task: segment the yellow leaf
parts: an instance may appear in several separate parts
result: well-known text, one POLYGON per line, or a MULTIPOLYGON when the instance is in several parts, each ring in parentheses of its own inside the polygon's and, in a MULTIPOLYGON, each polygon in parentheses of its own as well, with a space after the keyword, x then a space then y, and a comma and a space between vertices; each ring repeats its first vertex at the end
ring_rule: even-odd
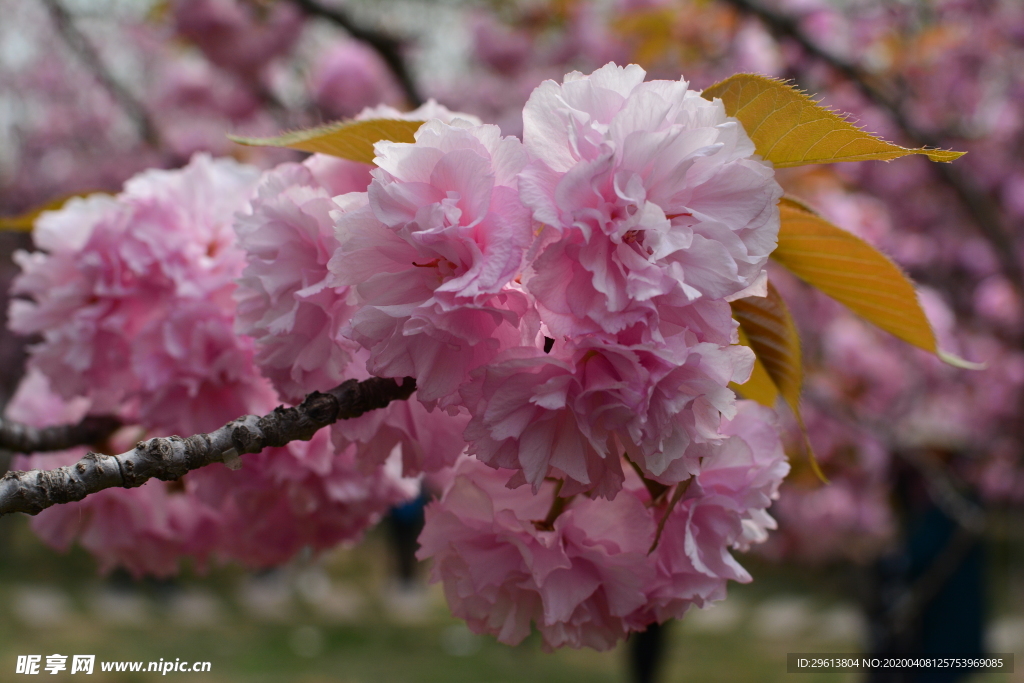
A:
MULTIPOLYGON (((778 390, 760 359, 755 356, 754 366, 749 380, 741 385, 730 383, 730 388, 745 398, 759 403, 770 408, 775 408, 778 396, 778 390)), ((750 343, 743 328, 741 326, 739 330, 740 343, 749 347, 750 343)))
MULTIPOLYGON (((794 414, 802 434, 812 471, 824 482, 828 483, 814 455, 800 411, 800 397, 803 375, 800 342, 797 330, 786 304, 773 285, 769 281, 767 296, 742 298, 731 303, 734 318, 740 323, 740 340, 750 346, 773 387, 781 395, 794 414)), ((747 383, 739 387, 740 392, 752 399, 773 408, 774 398, 769 404, 759 400, 756 396, 766 397, 771 394, 758 384, 765 378, 759 378, 753 388, 753 395, 744 392, 744 387, 755 381, 757 367, 755 363, 755 373, 747 383)))
POLYGON ((773 258, 806 282, 840 302, 870 322, 911 344, 936 355, 948 364, 967 369, 982 369, 984 365, 966 361, 939 349, 934 332, 918 299, 913 284, 894 262, 866 241, 830 223, 802 202, 785 196, 779 203, 781 222, 778 248, 771 254, 773 258))
POLYGON ((802 382, 801 350, 797 330, 785 303, 773 285, 769 283, 767 297, 749 297, 733 301, 731 305, 734 318, 740 323, 741 332, 774 385, 790 407, 797 413, 802 382))
POLYGON ((84 197, 94 193, 85 192, 66 195, 53 200, 19 215, 6 217, 0 217, 0 231, 11 231, 30 232, 33 228, 35 222, 39 215, 46 211, 54 211, 60 209, 69 200, 76 197, 84 197))
POLYGON ((273 138, 251 138, 228 135, 232 141, 244 145, 282 147, 331 155, 371 165, 375 156, 373 148, 375 142, 384 140, 409 143, 414 142, 414 134, 424 121, 393 119, 370 119, 359 121, 342 121, 314 128, 287 133, 273 138))
POLYGON ((822 106, 805 94, 780 80, 753 74, 736 74, 706 89, 702 94, 706 99, 720 98, 723 102, 726 113, 739 119, 761 156, 779 168, 811 164, 869 160, 889 160, 912 154, 924 154, 932 161, 949 162, 963 156, 962 152, 932 149, 909 149, 885 141, 865 131, 834 112, 822 106))
POLYGON ((780 205, 781 225, 778 247, 772 257, 803 280, 840 302, 869 321, 909 343, 932 353, 937 353, 937 345, 933 330, 918 300, 913 284, 890 259, 865 241, 790 201, 781 201, 780 205))

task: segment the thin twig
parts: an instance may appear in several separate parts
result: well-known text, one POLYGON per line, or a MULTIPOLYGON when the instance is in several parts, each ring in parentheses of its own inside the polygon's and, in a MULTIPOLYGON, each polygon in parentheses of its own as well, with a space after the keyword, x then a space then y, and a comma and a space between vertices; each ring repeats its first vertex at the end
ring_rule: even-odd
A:
POLYGON ((88 454, 75 464, 51 470, 36 470, 25 472, 9 472, 0 479, 0 516, 14 512, 25 512, 33 515, 53 505, 81 500, 89 495, 110 487, 134 488, 153 478, 173 482, 188 472, 216 462, 231 464, 242 454, 255 453, 267 447, 281 447, 294 440, 309 440, 320 429, 340 419, 349 419, 388 405, 391 401, 407 399, 415 389, 415 380, 406 377, 401 384, 392 379, 371 378, 363 381, 349 380, 325 393, 312 392, 299 407, 287 408, 279 407, 265 416, 245 415, 208 434, 200 434, 184 438, 177 436, 154 438, 137 444, 133 450, 117 455, 88 454))
POLYGON ((694 480, 694 476, 676 485, 675 490, 671 498, 668 502, 664 514, 658 523, 654 540, 648 552, 649 555, 655 551, 659 543, 666 524, 676 505, 683 497, 694 480))
MULTIPOLYGON (((741 11, 757 17, 777 36, 789 38, 798 44, 809 55, 826 64, 846 78, 871 102, 884 110, 912 143, 918 146, 940 148, 946 147, 940 136, 919 129, 909 120, 896 97, 882 89, 872 76, 859 67, 825 50, 808 37, 801 29, 796 19, 768 8, 753 0, 721 0, 741 11)), ((993 249, 1007 278, 1020 294, 1024 297, 1024 271, 1018 261, 1013 239, 1004 226, 1001 217, 984 191, 959 168, 945 164, 931 165, 942 183, 951 189, 993 249)))
POLYGON ((109 436, 121 426, 121 421, 112 416, 95 416, 89 415, 76 424, 67 424, 38 428, 0 417, 0 449, 18 453, 30 453, 59 451, 78 446, 96 444, 109 436))
POLYGON ((558 496, 564 484, 564 480, 556 480, 552 503, 544 520, 537 520, 533 522, 534 527, 539 531, 550 531, 554 530, 554 523, 568 504, 576 496, 572 495, 565 498, 558 496))
POLYGON ((339 8, 322 6, 317 0, 293 0, 298 7, 309 16, 321 17, 337 25, 355 39, 365 43, 376 51, 386 64, 397 80, 411 106, 417 107, 423 104, 423 99, 402 54, 403 42, 391 35, 363 27, 356 23, 349 15, 339 8))
POLYGON ((156 127, 146 109, 136 97, 113 77, 103 63, 92 43, 75 25, 72 17, 58 0, 43 0, 50 14, 56 28, 66 43, 100 82, 133 122, 143 139, 151 146, 155 148, 159 147, 159 136, 156 127))

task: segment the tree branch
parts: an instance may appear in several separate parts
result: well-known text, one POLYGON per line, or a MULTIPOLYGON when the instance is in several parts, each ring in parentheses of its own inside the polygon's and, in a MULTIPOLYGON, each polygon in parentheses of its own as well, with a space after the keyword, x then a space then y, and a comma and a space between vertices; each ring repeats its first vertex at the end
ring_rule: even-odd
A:
POLYGON ((900 445, 899 440, 890 425, 898 416, 892 416, 885 420, 868 418, 854 413, 848 405, 839 404, 821 393, 809 388, 802 396, 806 401, 827 415, 857 430, 866 431, 879 440, 888 451, 914 468, 925 483, 928 496, 937 507, 960 528, 974 535, 981 535, 986 532, 988 525, 986 512, 962 492, 968 488, 948 468, 944 467, 923 449, 909 448, 900 445))
MULTIPOLYGON (((852 83, 866 99, 884 110, 912 143, 917 146, 942 148, 946 146, 940 136, 919 129, 908 118, 901 107, 897 98, 883 90, 868 73, 859 67, 825 50, 803 33, 796 19, 763 6, 755 0, 721 0, 740 11, 757 17, 777 36, 792 39, 808 54, 831 67, 852 83)), ((950 188, 994 250, 1004 274, 1020 295, 1024 297, 1024 271, 1017 259, 1014 241, 1004 226, 999 213, 988 196, 960 168, 944 164, 932 164, 933 169, 942 183, 950 188)))
POLYGON ((121 421, 112 416, 87 416, 78 423, 38 428, 0 417, 0 449, 20 453, 28 453, 58 451, 68 449, 77 446, 93 444, 101 441, 110 435, 121 426, 121 421))
POLYGON ((59 0, 43 0, 50 14, 56 29, 70 48, 85 64, 134 123, 142 138, 151 146, 155 148, 159 147, 159 137, 156 127, 144 106, 121 84, 108 71, 95 48, 86 36, 76 27, 72 18, 59 0))
POLYGON ((258 452, 267 447, 281 447, 294 440, 309 440, 320 429, 341 419, 349 419, 388 405, 391 401, 408 399, 416 387, 413 378, 404 378, 402 385, 391 379, 371 378, 363 381, 349 380, 325 393, 313 392, 296 408, 279 407, 265 416, 245 415, 208 434, 199 434, 185 438, 179 436, 161 437, 139 442, 133 450, 117 455, 89 453, 76 464, 55 469, 9 472, 0 479, 0 516, 14 512, 25 512, 33 515, 53 505, 81 500, 89 495, 110 487, 134 488, 153 478, 169 481, 176 480, 188 472, 216 462, 232 464, 239 455, 258 452))
POLYGON ((402 55, 402 41, 388 34, 363 27, 354 22, 350 16, 339 8, 322 6, 317 0, 292 0, 307 15, 326 19, 338 26, 355 39, 365 43, 375 50, 383 60, 396 78, 410 105, 417 107, 423 104, 423 99, 402 55))

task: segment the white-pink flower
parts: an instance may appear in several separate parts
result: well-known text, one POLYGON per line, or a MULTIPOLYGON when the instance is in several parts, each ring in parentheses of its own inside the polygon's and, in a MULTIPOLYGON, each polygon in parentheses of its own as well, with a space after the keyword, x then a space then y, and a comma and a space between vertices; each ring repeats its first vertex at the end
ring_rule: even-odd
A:
POLYGON ((700 444, 718 444, 727 437, 720 432, 722 417, 733 417, 735 396, 726 386, 749 375, 752 360, 748 348, 697 342, 692 334, 677 334, 666 343, 643 342, 641 333, 633 329, 613 341, 592 335, 575 342, 556 343, 550 355, 529 346, 513 349, 473 373, 473 380, 461 388, 463 401, 473 417, 465 433, 471 452, 490 465, 520 471, 509 485, 529 483, 536 490, 547 476, 565 480, 567 494, 590 490, 595 495, 614 497, 624 481, 619 457, 625 454, 651 479, 671 485, 698 472, 700 459, 706 452, 700 444))
POLYGON ((417 121, 430 121, 436 119, 445 124, 454 124, 457 119, 474 126, 480 126, 483 122, 476 116, 463 112, 451 110, 431 98, 422 105, 411 111, 401 111, 387 104, 382 104, 372 107, 366 107, 355 118, 356 120, 379 119, 399 119, 417 121))
POLYGON ((442 581, 452 613, 466 620, 472 631, 494 634, 501 643, 518 644, 530 633, 532 621, 540 632, 546 649, 565 646, 609 649, 632 629, 628 617, 646 603, 645 586, 654 577, 647 555, 656 526, 640 501, 633 496, 620 496, 614 501, 575 498, 547 530, 543 524, 553 500, 553 484, 547 482, 538 496, 523 488, 511 490, 503 486, 510 473, 495 470, 467 457, 459 462, 441 500, 428 505, 419 557, 433 558, 432 581, 442 581))
MULTIPOLYGON (((331 426, 332 437, 337 448, 341 450, 355 444, 359 466, 364 471, 369 472, 386 461, 398 448, 404 477, 411 477, 424 473, 433 473, 452 466, 467 447, 462 435, 469 417, 463 410, 454 415, 436 409, 430 410, 418 400, 393 401, 384 408, 368 412, 359 417, 338 422, 331 426)), ((347 370, 347 377, 362 380, 369 377, 365 366, 369 353, 365 350, 358 350, 347 370)))
POLYGON ((359 188, 360 174, 354 173, 353 186, 341 189, 339 180, 347 179, 338 170, 349 170, 353 162, 343 162, 341 168, 327 167, 327 161, 312 156, 313 163, 282 165, 264 175, 248 213, 239 216, 235 223, 239 248, 246 250, 247 264, 237 289, 237 330, 256 339, 258 351, 256 362, 284 400, 297 404, 310 391, 329 389, 346 379, 345 371, 355 345, 339 338, 339 328, 348 322, 354 307, 349 303, 349 288, 329 286, 327 264, 338 247, 330 212, 339 208, 331 194, 364 191, 369 180, 368 167, 363 173, 365 180, 359 188), (329 192, 313 171, 334 181, 329 192))
POLYGON ((218 466, 204 468, 188 474, 189 496, 202 506, 216 511, 221 538, 216 548, 219 557, 240 562, 250 567, 268 567, 284 563, 306 546, 316 551, 329 549, 343 542, 355 542, 392 507, 413 498, 418 492, 417 481, 401 479, 397 462, 391 467, 378 466, 362 472, 353 447, 339 452, 332 444, 329 431, 321 429, 309 442, 295 441, 282 448, 268 448, 259 453, 245 456, 240 470, 234 471, 218 466))
POLYGON ((686 492, 670 513, 656 549, 651 555, 657 577, 647 585, 648 602, 643 611, 647 616, 635 615, 636 619, 662 622, 670 618, 681 618, 692 605, 700 607, 725 597, 726 581, 750 582, 750 576, 730 553, 730 549, 745 550, 752 544, 765 541, 768 529, 775 529, 775 522, 767 512, 789 467, 776 429, 774 413, 750 401, 741 401, 734 418, 723 425, 724 442, 715 446, 701 461, 700 472, 686 486, 686 492))
POLYGON ((661 318, 678 316, 674 310, 704 299, 720 302, 760 283, 768 255, 776 245, 779 220, 776 204, 782 193, 770 166, 753 158, 754 146, 737 120, 727 117, 720 101, 708 102, 683 81, 644 81, 645 72, 638 66, 619 67, 611 63, 587 76, 574 71, 560 84, 547 80, 535 90, 524 110, 524 143, 532 161, 520 178, 521 195, 537 222, 549 227, 546 247, 537 260, 526 287, 536 296, 544 320, 556 335, 574 335, 598 331, 614 333, 642 322, 657 339, 661 318))
MULTIPOLYGON (((13 285, 12 292, 28 297, 11 302, 9 327, 20 334, 40 334, 43 340, 32 348, 31 365, 45 372, 55 390, 64 397, 88 396, 96 412, 122 409, 126 402, 171 379, 156 359, 163 354, 182 358, 195 349, 236 344, 228 339, 234 282, 244 263, 244 254, 233 248, 232 216, 244 207, 259 175, 257 169, 228 160, 214 160, 199 154, 185 168, 171 171, 151 170, 138 175, 126 183, 124 191, 115 197, 98 195, 69 201, 61 210, 45 213, 38 219, 33 235, 39 252, 14 254, 23 271, 13 285), (228 332, 211 330, 213 339, 199 340, 196 331, 177 330, 168 336, 167 321, 178 311, 196 306, 228 310, 228 332)), ((206 352, 184 362, 193 368, 217 355, 206 352)), ((214 365, 198 369, 199 374, 219 371, 214 365)))
POLYGON ((353 286, 361 304, 345 334, 370 351, 367 369, 377 377, 416 377, 418 398, 426 402, 441 400, 444 406, 456 403, 458 387, 473 368, 493 358, 502 347, 521 343, 520 322, 529 309, 527 298, 515 282, 532 237, 528 212, 519 200, 516 175, 527 161, 520 142, 514 138, 502 138, 496 126, 475 126, 455 118, 451 126, 435 119, 420 127, 414 144, 378 142, 375 175, 369 188, 365 206, 336 212, 338 248, 329 264, 335 286, 353 286))

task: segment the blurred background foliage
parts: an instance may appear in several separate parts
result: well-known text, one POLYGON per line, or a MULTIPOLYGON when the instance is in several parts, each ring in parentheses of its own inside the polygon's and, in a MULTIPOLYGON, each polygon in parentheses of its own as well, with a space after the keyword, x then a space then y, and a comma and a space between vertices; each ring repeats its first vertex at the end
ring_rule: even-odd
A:
MULTIPOLYGON (((612 61, 641 63, 656 79, 685 77, 698 89, 740 70, 786 78, 890 140, 969 151, 955 166, 930 166, 922 159, 788 170, 779 180, 834 221, 886 250, 923 286, 922 299, 946 349, 989 364, 983 372, 954 371, 866 326, 835 304, 774 272, 800 326, 808 371, 805 401, 811 437, 832 484, 823 488, 809 475, 796 436, 791 436, 794 471, 774 511, 782 527, 756 556, 744 558, 756 581, 731 588, 729 600, 669 627, 662 680, 783 680, 786 651, 880 651, 894 643, 885 604, 912 593, 947 548, 945 565, 915 616, 918 627, 932 618, 948 621, 956 643, 958 623, 951 617, 928 617, 928 604, 945 590, 983 596, 963 609, 984 625, 961 642, 980 639, 990 651, 1024 653, 1023 517, 1024 263, 1024 6, 1017 0, 549 0, 470 2, 461 0, 0 0, 0 217, 10 219, 74 193, 115 190, 143 167, 180 167, 198 150, 266 166, 295 157, 289 151, 242 148, 227 141, 226 132, 260 136, 347 116, 381 102, 408 108, 429 97, 520 134, 522 104, 539 81, 612 61), (950 581, 968 581, 970 590, 952 590, 950 581)), ((183 658, 212 661, 211 681, 384 681, 622 680, 628 677, 625 651, 543 653, 534 639, 512 649, 472 634, 448 615, 437 587, 396 583, 385 532, 377 528, 364 544, 259 574, 225 566, 161 582, 97 575, 92 560, 81 550, 58 556, 35 541, 23 517, 0 519, 0 667, 11 667, 17 654, 94 653, 101 659, 183 658)), ((0 336, 0 401, 7 400, 20 378, 26 339, 0 336)), ((27 233, 0 233, 0 281, 6 286, 16 272, 7 255, 31 245, 27 233)), ((154 680, 129 674, 110 674, 110 680, 154 680)), ((1024 680, 1021 673, 983 680, 1024 680)), ((857 680, 828 674, 819 680, 857 680)))

